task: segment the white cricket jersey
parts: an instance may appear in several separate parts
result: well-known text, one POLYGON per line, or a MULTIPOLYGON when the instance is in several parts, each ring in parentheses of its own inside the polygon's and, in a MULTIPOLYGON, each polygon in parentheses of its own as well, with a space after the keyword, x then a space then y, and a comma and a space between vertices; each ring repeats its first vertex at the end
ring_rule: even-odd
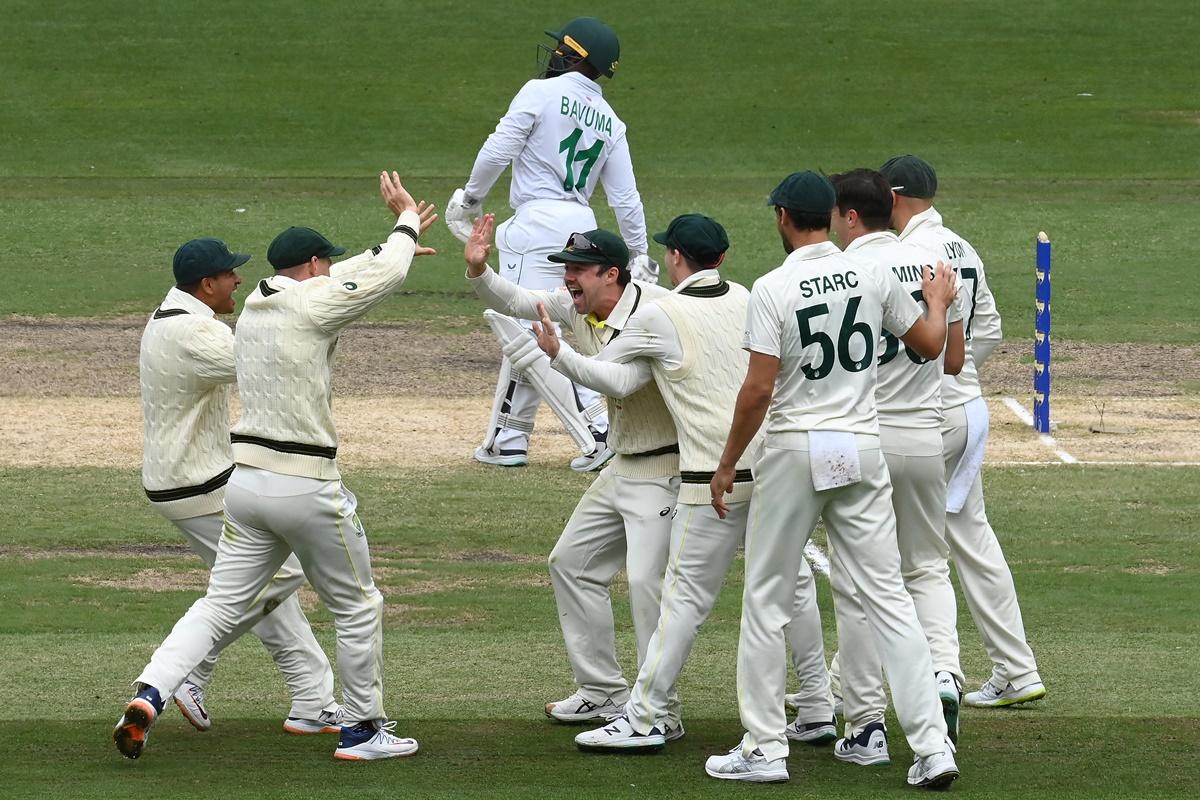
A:
POLYGON ((148 320, 140 342, 139 372, 144 428, 143 486, 155 509, 173 521, 222 511, 224 487, 234 466, 229 437, 229 385, 235 381, 233 331, 214 317, 214 311, 199 299, 174 287, 148 320))
POLYGON ((878 435, 875 393, 879 339, 884 328, 903 335, 924 314, 893 274, 870 261, 841 252, 831 241, 796 248, 779 267, 756 280, 751 292, 743 344, 744 348, 781 359, 767 419, 767 443, 774 434, 822 430, 878 435))
POLYGON ((942 396, 943 409, 954 408, 982 395, 975 353, 980 352, 979 363, 1002 338, 1001 321, 993 296, 987 283, 982 262, 970 244, 942 224, 942 216, 932 207, 913 217, 899 235, 900 240, 932 251, 942 260, 953 267, 960 280, 958 300, 964 322, 964 334, 966 341, 966 354, 963 368, 957 376, 943 375, 942 396))
POLYGON ((403 284, 415 253, 420 220, 415 211, 404 211, 387 242, 332 266, 330 276, 319 276, 300 281, 278 274, 262 280, 247 298, 235 330, 235 356, 242 415, 232 432, 234 462, 283 474, 331 481, 341 478, 336 464, 337 438, 332 409, 332 373, 337 342, 343 328, 372 309, 403 284))
POLYGON ((602 183, 626 245, 634 253, 648 252, 644 212, 633 172, 625 126, 602 95, 601 86, 575 71, 551 78, 531 80, 524 85, 479 152, 464 191, 472 197, 484 199, 508 164, 513 165, 509 204, 515 209, 533 200, 573 201, 586 206, 598 184, 602 183))
MULTIPOLYGON (((878 348, 878 366, 876 401, 880 423, 895 427, 912 428, 939 428, 942 420, 941 395, 944 354, 933 360, 926 359, 908 349, 895 333, 885 329, 878 348)), ((932 269, 937 260, 936 254, 932 251, 901 240, 889 230, 859 236, 845 248, 845 252, 871 261, 894 274, 908 294, 925 310, 922 289, 922 274, 925 267, 932 269)), ((957 300, 947 311, 947 324, 960 321, 962 317, 957 300)))

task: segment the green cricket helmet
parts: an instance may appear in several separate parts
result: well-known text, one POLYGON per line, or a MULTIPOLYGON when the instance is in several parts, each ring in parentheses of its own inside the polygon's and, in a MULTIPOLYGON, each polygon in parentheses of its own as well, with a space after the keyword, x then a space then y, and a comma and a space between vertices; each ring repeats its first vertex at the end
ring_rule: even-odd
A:
POLYGON ((553 48, 539 44, 539 74, 545 77, 553 77, 571 71, 580 63, 587 62, 606 77, 612 78, 618 66, 620 49, 618 37, 608 25, 598 19, 590 17, 580 17, 570 21, 559 31, 546 31, 547 35, 555 39, 558 44, 553 48))

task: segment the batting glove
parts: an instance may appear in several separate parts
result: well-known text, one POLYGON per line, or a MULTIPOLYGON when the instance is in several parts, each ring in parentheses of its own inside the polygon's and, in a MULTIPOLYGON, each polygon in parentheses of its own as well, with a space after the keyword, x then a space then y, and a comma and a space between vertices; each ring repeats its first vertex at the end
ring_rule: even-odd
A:
POLYGON ((446 205, 443 216, 449 229, 454 236, 464 243, 468 241, 473 229, 473 219, 482 214, 482 200, 466 195, 465 190, 460 188, 455 190, 446 205))

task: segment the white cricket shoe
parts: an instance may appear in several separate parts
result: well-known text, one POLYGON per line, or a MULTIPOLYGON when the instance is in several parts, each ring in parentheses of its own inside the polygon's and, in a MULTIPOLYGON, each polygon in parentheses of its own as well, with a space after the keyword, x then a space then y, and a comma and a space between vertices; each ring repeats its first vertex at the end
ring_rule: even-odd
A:
POLYGON ((882 766, 890 764, 885 726, 881 723, 875 722, 869 724, 854 736, 837 739, 834 749, 834 756, 839 760, 863 766, 882 766))
POLYGON ((785 759, 768 760, 757 748, 747 759, 743 754, 740 744, 727 754, 708 757, 705 766, 705 771, 709 776, 717 779, 767 783, 789 781, 789 775, 785 759))
POLYGON ((790 740, 802 742, 812 745, 823 745, 834 741, 838 738, 837 734, 836 719, 824 721, 805 723, 798 718, 785 728, 785 736, 790 740))
POLYGON ((506 454, 502 451, 496 452, 481 446, 475 449, 473 456, 476 461, 483 464, 508 467, 526 466, 528 462, 527 451, 513 451, 506 454))
POLYGON ((1010 682, 1003 687, 998 686, 989 679, 978 691, 967 693, 962 700, 967 705, 973 707, 1001 707, 1015 705, 1034 701, 1040 699, 1046 695, 1047 691, 1043 683, 1036 682, 1017 690, 1010 682))
POLYGON ((680 719, 673 724, 669 722, 663 725, 663 729, 664 735, 667 742, 675 741, 683 738, 686 734, 684 727, 680 719))
POLYGON ((589 751, 624 751, 629 752, 660 750, 666 743, 666 736, 660 728, 654 727, 646 734, 639 733, 634 729, 626 716, 622 715, 611 720, 603 727, 582 733, 575 737, 575 742, 580 750, 589 751))
POLYGON ((212 722, 204 703, 205 699, 203 688, 190 680, 186 680, 175 692, 172 699, 182 714, 193 727, 202 732, 207 731, 211 728, 212 722))
POLYGON ((395 737, 392 733, 395 727, 395 721, 385 722, 378 719, 359 723, 354 726, 342 726, 338 745, 334 754, 335 759, 346 760, 371 760, 410 756, 417 752, 418 744, 415 739, 395 737))
POLYGON ((288 717, 283 724, 283 729, 286 733, 294 735, 306 735, 340 733, 344 716, 344 708, 340 706, 334 711, 323 710, 316 719, 306 718, 288 717))
POLYGON ((949 738, 953 743, 957 744, 959 736, 960 710, 961 692, 954 676, 948 672, 943 671, 936 673, 936 683, 949 738))
POLYGON ((592 452, 578 456, 571 461, 570 466, 572 470, 583 473, 597 471, 601 469, 614 457, 615 453, 605 442, 597 442, 597 446, 592 452))
POLYGON ((546 704, 545 709, 546 716, 561 722, 573 723, 602 722, 623 714, 626 700, 616 703, 612 697, 607 697, 600 703, 591 701, 577 691, 565 699, 546 704))
POLYGON ((947 749, 941 752, 922 757, 915 757, 914 762, 907 773, 907 784, 930 789, 946 789, 960 774, 954 758, 954 744, 946 740, 947 749))

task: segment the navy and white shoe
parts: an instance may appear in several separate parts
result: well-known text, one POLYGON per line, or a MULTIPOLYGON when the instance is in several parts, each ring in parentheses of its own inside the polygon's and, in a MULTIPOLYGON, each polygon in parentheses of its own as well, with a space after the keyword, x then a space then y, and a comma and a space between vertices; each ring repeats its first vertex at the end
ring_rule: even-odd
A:
POLYGON ((705 771, 711 777, 726 780, 769 783, 788 781, 790 777, 787 769, 786 760, 782 758, 769 761, 758 748, 752 752, 749 757, 743 755, 742 748, 740 744, 724 755, 712 756, 706 760, 705 771))
POLYGON ((672 742, 683 738, 686 734, 681 720, 672 723, 668 722, 663 725, 663 732, 667 742, 672 742))
POLYGON ((481 464, 509 467, 527 466, 528 462, 527 450, 492 450, 481 446, 474 449, 473 458, 481 464))
POLYGON ((124 713, 115 726, 112 736, 117 748, 122 755, 130 759, 137 759, 146 745, 151 727, 162 712, 164 704, 157 689, 140 683, 137 694, 128 703, 124 713))
POLYGON ((876 722, 869 724, 854 736, 838 739, 834 748, 834 756, 839 760, 863 766, 882 766, 890 764, 885 726, 881 723, 876 722))
POLYGON ((954 758, 955 745, 946 739, 946 750, 923 757, 915 757, 914 762, 907 773, 907 784, 929 789, 946 789, 960 774, 954 758))
POLYGON ((837 733, 836 720, 831 718, 831 720, 805 723, 797 718, 794 722, 788 725, 785 730, 785 736, 790 740, 802 742, 812 745, 823 745, 833 742, 838 738, 837 733))
POLYGON ((346 760, 372 760, 410 756, 418 752, 418 743, 414 739, 396 737, 392 732, 395 727, 395 721, 369 720, 354 725, 341 727, 339 742, 334 754, 335 759, 346 760))
POLYGON ((186 680, 175 692, 173 698, 175 704, 188 722, 199 731, 204 732, 211 728, 212 723, 205 706, 205 698, 203 688, 190 680, 186 680))
POLYGON ((960 717, 960 706, 962 695, 960 688, 955 678, 951 673, 943 671, 936 673, 936 681, 937 687, 949 738, 954 744, 958 744, 960 717))
POLYGON ((563 700, 545 704, 545 715, 560 722, 573 723, 602 722, 622 714, 626 698, 617 703, 612 697, 606 697, 603 701, 595 702, 583 696, 578 690, 563 700))
POLYGON ((602 727, 575 736, 575 742, 580 750, 589 751, 613 751, 636 752, 657 751, 663 748, 667 740, 663 731, 655 725, 648 733, 643 734, 634 730, 627 717, 623 715, 610 720, 602 727))

